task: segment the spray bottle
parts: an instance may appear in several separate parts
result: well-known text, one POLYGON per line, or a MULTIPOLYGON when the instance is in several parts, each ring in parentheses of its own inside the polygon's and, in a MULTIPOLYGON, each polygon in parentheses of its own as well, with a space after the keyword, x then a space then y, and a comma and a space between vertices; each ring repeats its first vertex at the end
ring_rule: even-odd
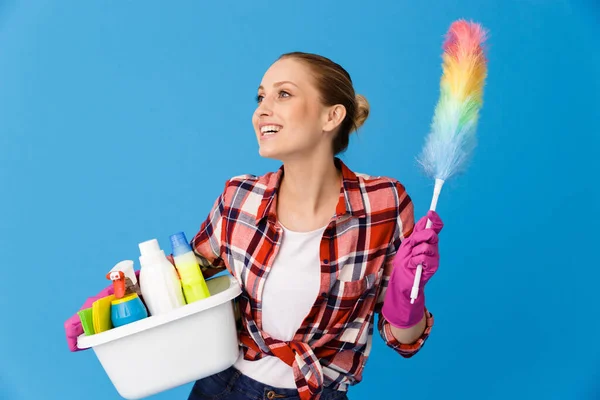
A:
POLYGON ((139 278, 142 295, 151 315, 159 315, 185 305, 185 300, 182 292, 181 283, 176 270, 166 257, 164 251, 160 249, 157 239, 152 239, 139 244, 139 248, 141 253, 140 260, 141 267, 139 278))
POLYGON ((114 298, 111 302, 111 322, 114 327, 122 326, 139 320, 147 317, 148 313, 143 303, 135 291, 128 290, 126 283, 128 279, 123 271, 117 270, 108 273, 106 277, 113 282, 114 292, 114 298))
POLYGON ((129 293, 135 292, 140 297, 142 296, 141 292, 136 275, 134 269, 134 261, 130 260, 124 260, 116 264, 109 272, 122 271, 125 279, 125 290, 129 293))
POLYGON ((208 297, 210 296, 209 290, 205 281, 194 253, 183 232, 179 232, 170 236, 174 262, 180 277, 183 290, 186 300, 188 304, 208 297))

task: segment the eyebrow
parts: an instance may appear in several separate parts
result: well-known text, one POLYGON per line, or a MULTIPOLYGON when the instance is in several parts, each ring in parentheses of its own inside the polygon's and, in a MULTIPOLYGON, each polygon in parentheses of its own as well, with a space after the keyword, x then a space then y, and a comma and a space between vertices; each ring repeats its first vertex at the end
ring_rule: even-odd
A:
MULTIPOLYGON (((281 82, 276 82, 274 85, 274 87, 278 87, 284 84, 290 84, 294 86, 298 87, 297 85, 290 81, 279 81, 281 82)), ((258 88, 258 90, 264 90, 264 88, 261 84, 258 88)))

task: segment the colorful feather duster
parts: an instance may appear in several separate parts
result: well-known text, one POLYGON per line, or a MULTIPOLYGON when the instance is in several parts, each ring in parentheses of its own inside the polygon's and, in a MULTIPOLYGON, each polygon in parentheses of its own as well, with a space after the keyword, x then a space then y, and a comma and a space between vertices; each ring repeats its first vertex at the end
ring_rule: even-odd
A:
MULTIPOLYGON (((483 43, 487 40, 487 32, 480 24, 459 20, 451 24, 443 46, 443 72, 440 84, 440 96, 434 112, 432 126, 421 155, 418 160, 428 176, 435 179, 434 192, 430 209, 435 210, 440 192, 445 181, 454 175, 463 171, 476 145, 476 130, 483 97, 483 89, 487 73, 487 60, 484 53, 483 43)), ((423 266, 419 265, 411 294, 411 304, 416 299, 423 266)), ((431 227, 431 221, 428 221, 427 228, 431 227)))

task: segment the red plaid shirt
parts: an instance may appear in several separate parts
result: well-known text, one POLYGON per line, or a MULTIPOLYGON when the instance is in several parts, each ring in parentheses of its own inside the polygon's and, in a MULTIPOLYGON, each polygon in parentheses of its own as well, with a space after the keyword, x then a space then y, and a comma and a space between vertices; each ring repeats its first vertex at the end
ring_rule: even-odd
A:
MULTIPOLYGON (((283 169, 260 176, 246 175, 230 179, 191 244, 201 261, 203 272, 207 277, 225 268, 238 280, 244 291, 238 300, 241 317, 239 336, 245 359, 256 360, 268 355, 278 357, 292 367, 299 394, 303 399, 318 399, 323 386, 328 386, 345 391, 348 387, 361 381, 363 370, 371 349, 375 313, 380 313, 392 268, 392 261, 401 241, 411 233, 414 225, 413 205, 403 186, 398 181, 384 177, 372 177, 354 173, 340 160, 336 158, 336 165, 342 170, 343 180, 336 210, 322 237, 320 246, 321 276, 320 294, 291 342, 285 342, 271 337, 262 330, 262 296, 264 285, 282 242, 282 229, 276 218, 277 191, 283 175, 283 169)), ((400 344, 393 336, 388 322, 379 314, 378 330, 385 343, 404 357, 410 357, 420 350, 429 335, 434 317, 427 311, 427 326, 422 336, 413 345, 400 344)))

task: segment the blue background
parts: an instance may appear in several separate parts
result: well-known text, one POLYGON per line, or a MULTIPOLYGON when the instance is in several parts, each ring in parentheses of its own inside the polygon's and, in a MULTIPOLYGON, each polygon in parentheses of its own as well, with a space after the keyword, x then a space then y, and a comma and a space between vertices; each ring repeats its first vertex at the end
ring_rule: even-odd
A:
MULTIPOLYGON (((250 121, 256 88, 269 65, 279 54, 297 49, 326 55, 349 69, 357 88, 371 103, 372 115, 343 158, 354 171, 397 177, 404 183, 416 204, 417 218, 427 212, 433 183, 421 173, 414 159, 423 144, 438 95, 442 36, 455 18, 472 18, 490 28, 489 71, 479 131, 479 145, 467 173, 446 184, 437 209, 447 224, 441 238, 442 267, 428 286, 428 304, 437 319, 433 334, 422 352, 408 361, 399 357, 375 334, 374 347, 361 384, 351 389, 350 399, 392 398, 407 399, 600 399, 600 335, 598 289, 598 141, 600 48, 599 7, 594 1, 426 1, 262 2, 52 1, 0 1, 0 281, 0 399, 108 399, 119 398, 92 351, 70 354, 65 344, 63 322, 107 283, 103 275, 120 259, 138 259, 138 242, 156 237, 168 251, 168 236, 180 229, 193 236, 228 177, 244 173, 262 174, 280 165, 260 158, 250 121)), ((160 400, 186 398, 190 384, 153 397, 160 400)))

